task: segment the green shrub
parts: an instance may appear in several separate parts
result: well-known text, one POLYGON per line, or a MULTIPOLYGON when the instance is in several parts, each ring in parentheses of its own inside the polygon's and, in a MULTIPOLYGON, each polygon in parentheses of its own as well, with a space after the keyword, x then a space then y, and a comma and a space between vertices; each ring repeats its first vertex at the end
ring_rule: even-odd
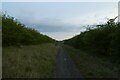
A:
POLYGON ((67 44, 75 47, 79 49, 83 49, 93 53, 95 54, 99 53, 97 54, 106 55, 111 55, 109 56, 118 55, 116 56, 120 55, 120 23, 113 23, 109 24, 107 22, 106 24, 98 25, 96 25, 96 27, 92 29, 90 27, 87 31, 81 32, 82 33, 70 39, 66 40, 65 39, 65 44, 67 44))
POLYGON ((37 31, 34 29, 26 27, 25 25, 21 23, 14 19, 14 17, 11 17, 5 14, 3 14, 2 17, 2 32, 3 46, 16 45, 21 44, 19 45, 23 45, 38 44, 50 42, 53 42, 56 41, 51 38, 45 35, 41 34, 37 31))

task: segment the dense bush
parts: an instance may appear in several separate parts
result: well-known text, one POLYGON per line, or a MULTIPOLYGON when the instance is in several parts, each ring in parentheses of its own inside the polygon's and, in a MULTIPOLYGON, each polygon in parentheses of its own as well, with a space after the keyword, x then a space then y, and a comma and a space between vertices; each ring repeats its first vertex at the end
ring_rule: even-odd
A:
POLYGON ((107 24, 100 25, 96 25, 96 27, 85 31, 86 32, 80 32, 82 33, 70 39, 64 41, 66 45, 67 44, 73 46, 79 49, 87 50, 88 51, 96 54, 96 53, 104 55, 118 55, 116 56, 120 55, 120 23, 105 23, 107 24))
POLYGON ((10 16, 4 14, 3 16, 2 14, 2 40, 3 46, 14 45, 24 45, 37 44, 49 42, 53 42, 56 41, 51 38, 45 35, 40 34, 39 32, 34 29, 26 27, 25 25, 21 23, 14 19, 14 17, 10 17, 10 16))

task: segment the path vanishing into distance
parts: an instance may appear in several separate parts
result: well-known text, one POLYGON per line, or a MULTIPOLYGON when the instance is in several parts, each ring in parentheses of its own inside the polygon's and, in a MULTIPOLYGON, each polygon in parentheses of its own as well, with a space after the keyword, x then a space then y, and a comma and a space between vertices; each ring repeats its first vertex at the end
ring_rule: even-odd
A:
POLYGON ((64 50, 61 46, 57 46, 58 48, 58 53, 56 59, 57 60, 56 63, 56 67, 55 78, 82 78, 79 72, 79 71, 72 60, 71 60, 69 56, 67 56, 66 52, 64 50))

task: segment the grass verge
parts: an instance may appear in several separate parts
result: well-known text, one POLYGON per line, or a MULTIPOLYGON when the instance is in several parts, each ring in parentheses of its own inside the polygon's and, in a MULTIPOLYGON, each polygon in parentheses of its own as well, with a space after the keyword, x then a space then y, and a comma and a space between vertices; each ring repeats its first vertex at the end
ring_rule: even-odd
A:
POLYGON ((93 56, 93 55, 86 52, 84 52, 80 50, 75 49, 72 47, 68 46, 64 46, 65 50, 66 48, 67 53, 75 63, 79 69, 84 78, 118 78, 119 74, 118 73, 119 69, 118 64, 111 62, 112 61, 108 59, 110 58, 105 57, 101 58, 103 57, 93 56))
POLYGON ((3 78, 48 78, 53 77, 54 71, 55 62, 57 50, 54 44, 40 44, 42 45, 38 45, 24 46, 20 47, 22 48, 12 47, 14 46, 7 47, 3 47, 3 71, 2 75, 3 73, 3 78))

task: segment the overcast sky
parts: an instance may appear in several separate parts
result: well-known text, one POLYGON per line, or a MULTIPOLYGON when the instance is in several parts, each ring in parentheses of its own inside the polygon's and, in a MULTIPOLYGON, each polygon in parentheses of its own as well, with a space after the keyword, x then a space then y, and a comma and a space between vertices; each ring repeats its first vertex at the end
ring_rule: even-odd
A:
POLYGON ((85 30, 85 27, 82 26, 87 25, 92 25, 102 23, 106 23, 104 22, 108 19, 106 18, 113 18, 118 15, 118 3, 116 2, 4 2, 3 4, 2 2, 2 7, 3 11, 7 11, 7 14, 14 17, 20 21, 21 22, 25 24, 26 26, 31 27, 36 29, 42 33, 47 35, 55 39, 60 40, 61 40, 73 37, 74 36, 77 34, 81 33, 80 32, 85 30))
POLYGON ((3 2, 118 2, 120 0, 0 0, 3 2))

